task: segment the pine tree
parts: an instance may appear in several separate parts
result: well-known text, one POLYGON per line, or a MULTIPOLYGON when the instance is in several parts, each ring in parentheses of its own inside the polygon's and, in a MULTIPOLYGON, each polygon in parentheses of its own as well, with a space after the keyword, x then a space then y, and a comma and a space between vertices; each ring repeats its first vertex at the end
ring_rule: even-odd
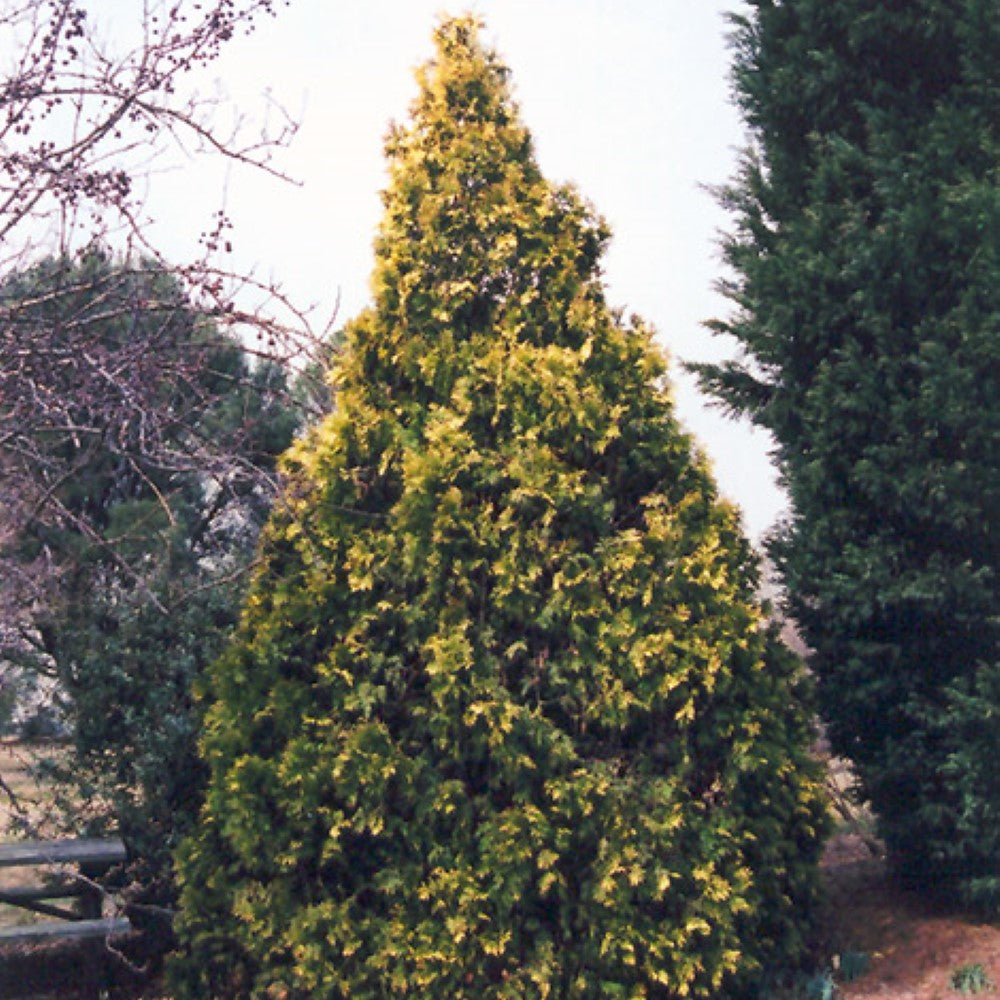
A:
POLYGON ((506 68, 479 41, 476 20, 461 17, 438 27, 436 59, 422 71, 412 122, 387 141, 391 172, 373 279, 374 305, 347 328, 334 414, 286 455, 287 493, 265 533, 259 572, 237 638, 212 675, 203 750, 212 773, 200 830, 181 850, 182 912, 174 984, 179 996, 579 998, 711 996, 750 980, 763 966, 802 959, 824 814, 793 662, 764 624, 753 598, 756 568, 733 510, 718 500, 704 461, 678 427, 649 329, 608 309, 598 276, 607 229, 573 191, 544 181, 508 93, 506 68))
POLYGON ((1000 509, 998 371, 998 56, 1000 49, 995 4, 976 0, 882 3, 871 0, 753 0, 751 16, 735 20, 735 86, 755 142, 742 174, 723 198, 736 214, 737 227, 725 250, 736 276, 729 289, 738 314, 718 328, 741 342, 745 362, 701 370, 705 381, 728 405, 771 431, 795 513, 773 546, 797 618, 814 653, 821 707, 835 749, 856 763, 862 793, 874 805, 896 869, 904 878, 1000 913, 1000 791, 993 766, 999 754, 995 513, 1000 509))

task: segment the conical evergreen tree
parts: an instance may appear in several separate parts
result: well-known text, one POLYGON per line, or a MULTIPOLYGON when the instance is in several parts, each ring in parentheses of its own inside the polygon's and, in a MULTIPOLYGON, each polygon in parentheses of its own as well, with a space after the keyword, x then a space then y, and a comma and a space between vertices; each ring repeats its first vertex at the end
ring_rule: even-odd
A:
POLYGON ((911 883, 995 915, 1000 914, 1000 733, 996 692, 1000 688, 997 512, 1000 508, 1000 409, 997 398, 1000 363, 1000 201, 999 196, 1000 20, 994 0, 916 0, 904 4, 868 0, 750 0, 748 16, 735 19, 735 83, 753 139, 752 156, 725 198, 738 223, 725 251, 736 275, 729 289, 738 311, 718 328, 739 340, 747 362, 701 369, 707 387, 772 433, 795 514, 772 548, 812 656, 821 708, 834 749, 856 763, 863 795, 873 803, 896 870, 911 883))
POLYGON ((641 322, 625 322, 605 304, 597 266, 608 232, 575 193, 543 180, 507 91, 507 70, 478 41, 478 23, 465 17, 439 26, 436 59, 423 71, 412 124, 389 137, 391 176, 377 249, 373 307, 350 325, 336 380, 337 412, 288 454, 286 502, 267 530, 262 564, 238 637, 215 671, 203 745, 212 774, 201 832, 180 853, 184 908, 175 981, 180 996, 509 998, 713 997, 762 965, 801 958, 824 814, 790 660, 763 624, 753 600, 755 566, 733 510, 718 502, 706 467, 676 423, 659 359, 641 322))

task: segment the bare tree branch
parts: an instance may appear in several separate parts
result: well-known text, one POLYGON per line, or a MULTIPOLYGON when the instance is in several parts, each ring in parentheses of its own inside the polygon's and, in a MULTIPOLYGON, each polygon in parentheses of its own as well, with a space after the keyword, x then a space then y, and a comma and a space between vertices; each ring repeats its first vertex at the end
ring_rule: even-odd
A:
MULTIPOLYGON (((0 0, 0 669, 14 664, 71 686, 77 679, 80 651, 67 653, 67 625, 82 607, 113 617, 127 607, 169 623, 198 602, 215 603, 253 564, 245 550, 235 559, 224 538, 239 531, 241 512, 253 508, 253 524, 277 491, 272 420, 286 420, 290 404, 323 412, 322 391, 293 395, 292 375, 305 370, 321 381, 335 315, 324 326, 288 296, 277 282, 231 266, 234 234, 224 203, 198 226, 197 258, 175 263, 156 242, 144 198, 159 171, 200 157, 215 158, 291 183, 279 160, 298 123, 272 100, 261 122, 231 108, 217 90, 198 88, 206 70, 227 46, 265 22, 288 0, 134 0, 134 16, 105 30, 100 0, 0 0), (185 575, 172 573, 180 551, 188 558, 185 575)), ((135 772, 123 765, 111 780, 125 784, 135 772)), ((0 796, 16 802, 0 776, 0 796)))

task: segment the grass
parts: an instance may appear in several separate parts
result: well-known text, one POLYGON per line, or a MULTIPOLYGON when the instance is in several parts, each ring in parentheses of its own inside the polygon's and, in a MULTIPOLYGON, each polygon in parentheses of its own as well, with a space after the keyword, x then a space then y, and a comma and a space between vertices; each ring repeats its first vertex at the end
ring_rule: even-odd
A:
MULTIPOLYGON (((13 793, 19 803, 29 807, 38 796, 38 789, 29 771, 29 760, 30 748, 23 744, 10 741, 0 741, 0 777, 9 791, 13 793)), ((5 814, 13 819, 16 814, 8 795, 4 790, 0 788, 0 793, 4 798, 5 814)), ((9 825, 6 821, 0 828, 0 843, 13 839, 9 825)))

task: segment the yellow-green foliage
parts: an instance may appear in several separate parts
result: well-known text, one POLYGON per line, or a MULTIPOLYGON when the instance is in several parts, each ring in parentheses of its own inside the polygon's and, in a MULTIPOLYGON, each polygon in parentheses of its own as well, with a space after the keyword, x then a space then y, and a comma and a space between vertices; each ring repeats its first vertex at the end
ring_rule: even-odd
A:
POLYGON ((336 379, 336 413, 286 455, 287 493, 266 534, 261 565, 237 638, 214 672, 203 746, 212 774, 201 830, 180 852, 183 905, 175 980, 180 996, 281 996, 311 998, 580 998, 717 996, 734 973, 800 956, 823 814, 790 660, 765 628, 752 597, 755 571, 734 511, 718 501, 706 467, 675 422, 660 360, 641 322, 625 322, 606 306, 597 268, 607 230, 575 193, 541 178, 496 57, 480 46, 474 20, 443 22, 410 124, 389 137, 391 173, 373 283, 374 305, 351 325, 336 379))

